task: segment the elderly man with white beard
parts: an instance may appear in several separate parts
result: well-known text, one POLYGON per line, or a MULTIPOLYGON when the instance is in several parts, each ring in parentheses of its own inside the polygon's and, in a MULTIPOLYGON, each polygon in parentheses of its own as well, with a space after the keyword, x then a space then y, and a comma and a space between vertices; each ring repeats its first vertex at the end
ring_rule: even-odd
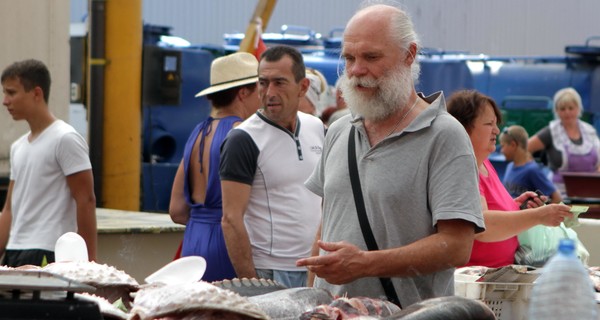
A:
POLYGON ((306 266, 314 278, 314 286, 327 289, 335 295, 362 296, 387 299, 404 307, 428 298, 453 295, 453 272, 455 267, 464 265, 469 258, 475 234, 484 230, 477 180, 476 164, 469 138, 464 129, 446 110, 443 94, 439 92, 427 97, 416 93, 413 80, 418 77, 417 51, 419 44, 410 19, 404 11, 393 6, 378 4, 362 8, 352 17, 345 28, 342 55, 345 62, 345 70, 342 76, 342 93, 351 113, 335 122, 328 131, 322 156, 317 167, 305 184, 311 191, 323 197, 323 217, 311 257, 298 260, 297 266, 306 266))

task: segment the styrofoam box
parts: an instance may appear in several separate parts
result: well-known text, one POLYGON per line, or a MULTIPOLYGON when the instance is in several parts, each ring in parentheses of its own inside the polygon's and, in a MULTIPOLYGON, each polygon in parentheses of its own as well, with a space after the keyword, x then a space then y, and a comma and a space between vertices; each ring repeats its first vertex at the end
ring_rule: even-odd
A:
POLYGON ((533 287, 533 283, 504 283, 482 282, 474 282, 480 277, 471 275, 455 274, 455 295, 483 301, 493 311, 498 320, 523 320, 527 319, 527 312, 531 291, 533 287))

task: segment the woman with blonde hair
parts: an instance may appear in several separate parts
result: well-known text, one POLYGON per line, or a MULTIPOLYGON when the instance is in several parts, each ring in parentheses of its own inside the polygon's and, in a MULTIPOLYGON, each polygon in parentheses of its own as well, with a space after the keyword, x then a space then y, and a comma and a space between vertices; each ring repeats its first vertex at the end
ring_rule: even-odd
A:
POLYGON ((561 172, 595 172, 599 170, 600 150, 600 141, 593 126, 581 120, 583 109, 581 97, 575 89, 569 87, 559 90, 554 96, 554 109, 555 119, 528 140, 528 151, 532 153, 542 150, 546 152, 549 167, 554 174, 552 180, 559 190, 564 194, 565 190, 561 172))

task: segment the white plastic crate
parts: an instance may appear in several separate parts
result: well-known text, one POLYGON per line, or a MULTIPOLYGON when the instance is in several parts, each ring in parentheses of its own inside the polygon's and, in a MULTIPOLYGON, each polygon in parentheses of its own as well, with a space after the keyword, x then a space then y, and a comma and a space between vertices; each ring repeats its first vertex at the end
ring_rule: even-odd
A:
POLYGON ((533 287, 533 283, 505 283, 483 282, 474 282, 480 277, 460 274, 455 274, 455 295, 482 301, 493 311, 498 320, 523 320, 527 319, 527 312, 531 291, 533 287))

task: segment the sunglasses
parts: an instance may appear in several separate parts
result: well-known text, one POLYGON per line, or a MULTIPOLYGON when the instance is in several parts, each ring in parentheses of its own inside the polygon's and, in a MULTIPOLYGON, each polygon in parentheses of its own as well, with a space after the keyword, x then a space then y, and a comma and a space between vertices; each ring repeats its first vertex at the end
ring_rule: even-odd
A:
POLYGON ((507 137, 511 139, 511 141, 517 141, 517 140, 509 131, 509 127, 504 127, 502 130, 502 134, 506 135, 507 137))

